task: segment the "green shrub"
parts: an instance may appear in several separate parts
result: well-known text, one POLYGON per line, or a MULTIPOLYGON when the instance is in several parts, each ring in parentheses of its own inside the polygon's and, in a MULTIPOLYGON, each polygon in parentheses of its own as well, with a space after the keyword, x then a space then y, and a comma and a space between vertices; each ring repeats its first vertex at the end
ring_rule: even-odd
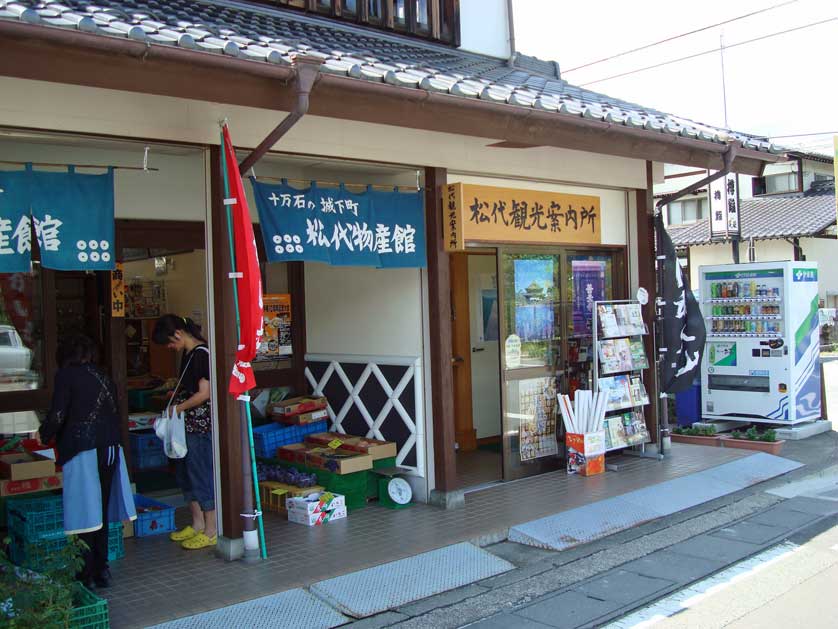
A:
MULTIPOLYGON (((69 627, 71 610, 74 606, 74 596, 75 576, 82 568, 84 564, 82 553, 87 548, 84 542, 73 536, 68 543, 59 553, 59 561, 54 562, 49 570, 39 573, 13 565, 4 551, 0 548, 0 626, 18 629, 37 627, 69 627)), ((6 538, 4 542, 7 546, 10 540, 6 538)))
POLYGON ((776 431, 773 429, 767 429, 759 438, 760 441, 767 442, 776 442, 776 431))

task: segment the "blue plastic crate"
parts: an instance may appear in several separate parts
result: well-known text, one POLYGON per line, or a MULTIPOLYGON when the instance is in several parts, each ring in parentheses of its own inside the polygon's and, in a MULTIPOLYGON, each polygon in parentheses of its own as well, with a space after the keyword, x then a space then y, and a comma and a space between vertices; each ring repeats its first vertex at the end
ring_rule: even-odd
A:
POLYGON ((302 442, 306 435, 327 431, 327 420, 322 420, 310 424, 285 426, 277 423, 267 424, 253 429, 254 447, 257 456, 263 458, 274 458, 278 447, 302 442))
POLYGON ((63 497, 59 495, 49 495, 11 501, 7 502, 7 525, 10 532, 18 534, 22 539, 33 540, 58 533, 63 533, 63 497))
POLYGON ((162 439, 161 441, 153 431, 140 431, 138 432, 132 432, 129 437, 130 449, 132 461, 132 466, 137 469, 144 469, 164 467, 168 465, 168 459, 164 452, 162 439))
POLYGON ((135 537, 142 537, 151 536, 174 531, 175 529, 174 520, 175 508, 165 504, 137 494, 135 493, 134 498, 137 511, 137 518, 135 522, 135 537), (147 509, 149 508, 156 508, 156 510, 141 512, 141 509, 147 509))

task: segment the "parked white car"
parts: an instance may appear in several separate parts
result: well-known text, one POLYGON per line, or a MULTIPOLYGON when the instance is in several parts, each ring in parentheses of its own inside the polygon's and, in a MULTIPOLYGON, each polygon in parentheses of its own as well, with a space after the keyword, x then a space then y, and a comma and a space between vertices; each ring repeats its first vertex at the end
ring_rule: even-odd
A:
POLYGON ((13 326, 7 325, 0 325, 0 378, 28 374, 32 359, 32 351, 24 345, 22 340, 18 332, 13 326))

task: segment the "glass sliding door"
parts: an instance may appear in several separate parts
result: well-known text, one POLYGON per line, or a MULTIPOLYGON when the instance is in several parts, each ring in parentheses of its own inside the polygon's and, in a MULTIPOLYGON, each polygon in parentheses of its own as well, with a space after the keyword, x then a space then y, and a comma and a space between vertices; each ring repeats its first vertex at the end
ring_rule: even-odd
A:
POLYGON ((504 480, 510 480, 558 469, 563 451, 557 441, 558 418, 557 395, 563 388, 560 371, 563 365, 561 255, 517 248, 513 249, 501 248, 498 256, 501 314, 500 328, 503 417, 504 480))

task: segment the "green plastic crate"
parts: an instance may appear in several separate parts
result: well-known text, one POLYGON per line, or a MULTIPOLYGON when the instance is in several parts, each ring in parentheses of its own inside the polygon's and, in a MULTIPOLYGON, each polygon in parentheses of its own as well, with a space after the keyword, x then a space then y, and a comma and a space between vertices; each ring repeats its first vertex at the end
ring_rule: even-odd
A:
POLYGON ((293 467, 303 472, 315 474, 319 484, 331 492, 345 496, 347 508, 350 511, 365 507, 367 503, 367 493, 368 479, 371 474, 368 470, 342 475, 328 471, 299 464, 294 464, 273 459, 264 461, 268 463, 281 465, 285 467, 293 467))
POLYGON ((21 498, 7 503, 7 525, 10 532, 15 533, 26 540, 33 540, 63 532, 63 497, 59 495, 46 495, 34 497, 21 498))
MULTIPOLYGON (((62 530, 53 534, 32 539, 24 537, 19 532, 11 532, 10 558, 14 564, 40 572, 61 567, 59 553, 66 546, 68 538, 62 530)), ((108 541, 108 560, 112 561, 125 557, 122 522, 109 524, 108 541)))
POLYGON ((69 626, 73 629, 109 629, 109 617, 108 604, 107 600, 100 598, 82 586, 77 584, 74 598, 76 605, 71 612, 69 626))

